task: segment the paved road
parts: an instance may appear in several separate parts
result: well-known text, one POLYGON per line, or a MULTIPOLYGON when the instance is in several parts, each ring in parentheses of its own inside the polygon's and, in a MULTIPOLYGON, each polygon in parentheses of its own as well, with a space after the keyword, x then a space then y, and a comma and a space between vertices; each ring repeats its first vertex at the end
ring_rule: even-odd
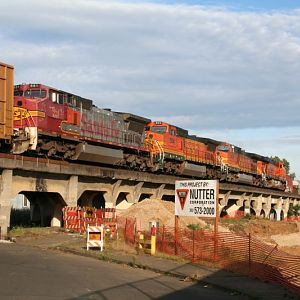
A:
POLYGON ((0 299, 106 299, 134 300, 147 299, 159 299, 163 300, 174 299, 248 299, 247 297, 239 295, 233 295, 226 291, 202 284, 197 284, 193 282, 185 282, 173 277, 160 275, 146 270, 136 269, 121 265, 100 261, 90 258, 46 250, 15 244, 0 244, 0 299))

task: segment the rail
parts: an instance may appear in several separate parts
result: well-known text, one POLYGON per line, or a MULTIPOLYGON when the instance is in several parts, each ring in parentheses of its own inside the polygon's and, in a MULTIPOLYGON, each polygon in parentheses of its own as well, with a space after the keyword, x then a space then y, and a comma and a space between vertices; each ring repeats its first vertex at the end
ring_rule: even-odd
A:
MULTIPOLYGON (((92 164, 85 164, 58 160, 54 160, 38 157, 31 157, 4 153, 0 153, 0 169, 8 169, 51 173, 55 174, 82 175, 93 177, 109 177, 119 179, 128 179, 138 181, 149 180, 158 183, 165 183, 174 185, 176 180, 185 179, 189 179, 186 177, 174 176, 170 175, 149 173, 145 172, 133 171, 121 168, 116 166, 110 167, 92 164)), ((232 183, 220 182, 220 192, 224 193, 228 191, 239 193, 257 194, 287 198, 300 199, 300 195, 266 188, 262 188, 232 183)))

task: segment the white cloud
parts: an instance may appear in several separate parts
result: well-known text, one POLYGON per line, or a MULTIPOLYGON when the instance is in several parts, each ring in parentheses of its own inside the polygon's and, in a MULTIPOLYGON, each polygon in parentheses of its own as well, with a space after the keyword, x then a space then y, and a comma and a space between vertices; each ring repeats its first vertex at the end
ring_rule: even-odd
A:
POLYGON ((287 134, 290 127, 299 127, 300 93, 300 11, 278 12, 239 12, 196 6, 152 4, 130 4, 111 1, 89 0, 53 0, 48 2, 36 0, 0 1, 0 60, 15 65, 17 82, 42 82, 95 100, 97 105, 119 111, 128 111, 155 119, 167 120, 179 126, 201 132, 244 129, 249 128, 286 128, 287 134))

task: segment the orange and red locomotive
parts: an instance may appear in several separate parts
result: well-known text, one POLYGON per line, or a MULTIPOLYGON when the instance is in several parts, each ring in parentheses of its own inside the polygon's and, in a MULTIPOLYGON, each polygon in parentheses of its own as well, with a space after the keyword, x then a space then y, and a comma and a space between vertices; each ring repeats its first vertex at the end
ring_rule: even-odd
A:
POLYGON ((14 132, 12 138, 12 152, 18 154, 29 152, 52 158, 87 161, 95 163, 117 165, 143 171, 158 172, 180 175, 187 177, 217 179, 224 181, 234 182, 285 190, 287 183, 287 175, 282 162, 277 164, 268 158, 255 154, 246 152, 235 145, 206 138, 189 135, 187 130, 162 122, 153 122, 146 118, 128 113, 114 112, 96 107, 91 100, 40 84, 24 84, 15 86, 14 93, 14 132))

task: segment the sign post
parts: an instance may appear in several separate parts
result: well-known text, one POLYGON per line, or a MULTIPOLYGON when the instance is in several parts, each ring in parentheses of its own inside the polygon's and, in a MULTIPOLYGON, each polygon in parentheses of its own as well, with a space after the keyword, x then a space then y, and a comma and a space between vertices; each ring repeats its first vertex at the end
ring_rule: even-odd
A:
POLYGON ((219 199, 219 180, 184 180, 182 181, 176 181, 175 184, 175 252, 176 252, 178 229, 178 216, 194 216, 204 218, 213 218, 215 222, 214 223, 214 260, 217 260, 218 240, 217 236, 218 232, 219 212, 218 198, 219 199))

